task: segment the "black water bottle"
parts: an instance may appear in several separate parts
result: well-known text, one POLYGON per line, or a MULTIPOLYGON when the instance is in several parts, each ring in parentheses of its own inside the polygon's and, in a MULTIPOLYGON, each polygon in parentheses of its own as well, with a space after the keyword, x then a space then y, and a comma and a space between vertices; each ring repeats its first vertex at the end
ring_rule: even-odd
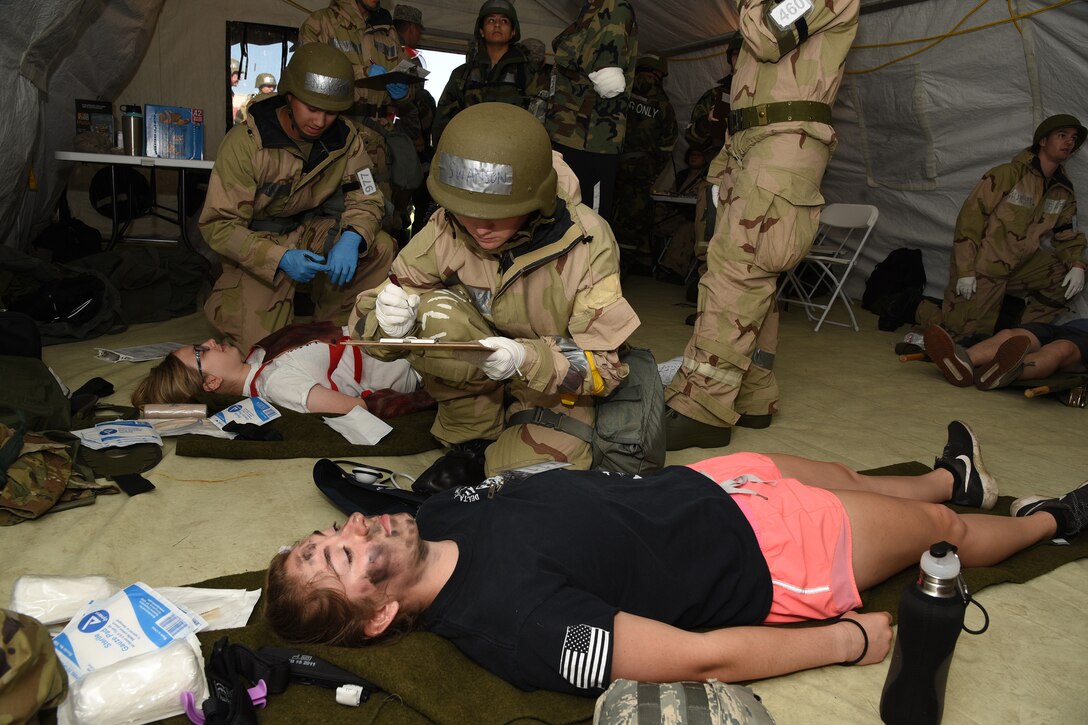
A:
POLYGON ((940 541, 921 556, 919 577, 904 589, 900 602, 898 617, 898 630, 892 659, 880 702, 880 714, 883 722, 892 725, 934 725, 941 721, 948 672, 959 634, 963 626, 968 597, 960 573, 960 562, 954 545, 940 541))

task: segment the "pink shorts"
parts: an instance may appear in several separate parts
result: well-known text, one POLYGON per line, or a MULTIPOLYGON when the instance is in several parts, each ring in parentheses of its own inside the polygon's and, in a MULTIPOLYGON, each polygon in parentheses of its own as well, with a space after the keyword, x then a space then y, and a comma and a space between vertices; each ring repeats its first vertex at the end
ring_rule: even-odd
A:
POLYGON ((722 485, 744 475, 756 480, 738 482, 738 487, 753 494, 731 493, 753 529, 770 570, 773 586, 773 601, 766 623, 782 623, 834 617, 860 606, 861 601, 852 570, 852 536, 850 524, 841 501, 827 490, 806 486, 795 479, 783 478, 775 463, 766 456, 754 453, 739 453, 714 458, 688 466, 703 473, 722 485))

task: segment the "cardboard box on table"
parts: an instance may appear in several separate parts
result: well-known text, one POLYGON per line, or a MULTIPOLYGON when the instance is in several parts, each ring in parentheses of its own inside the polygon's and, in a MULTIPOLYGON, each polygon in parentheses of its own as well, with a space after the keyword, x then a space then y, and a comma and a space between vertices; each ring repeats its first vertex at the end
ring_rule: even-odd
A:
POLYGON ((204 155, 204 122, 203 109, 146 104, 145 109, 145 154, 150 157, 201 160, 204 155))

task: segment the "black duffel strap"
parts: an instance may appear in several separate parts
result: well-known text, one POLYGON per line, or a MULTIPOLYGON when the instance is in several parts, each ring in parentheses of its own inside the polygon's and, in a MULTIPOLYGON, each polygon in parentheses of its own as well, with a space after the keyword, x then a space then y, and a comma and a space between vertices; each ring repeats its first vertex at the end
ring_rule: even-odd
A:
POLYGON ((749 128, 777 123, 797 121, 822 123, 830 125, 832 121, 831 107, 825 103, 814 101, 785 101, 732 109, 728 117, 729 129, 732 134, 749 128))
POLYGON ((535 407, 518 412, 510 416, 507 422, 507 426, 531 424, 554 429, 573 436, 587 443, 592 443, 594 439, 594 428, 565 414, 539 407, 535 407))

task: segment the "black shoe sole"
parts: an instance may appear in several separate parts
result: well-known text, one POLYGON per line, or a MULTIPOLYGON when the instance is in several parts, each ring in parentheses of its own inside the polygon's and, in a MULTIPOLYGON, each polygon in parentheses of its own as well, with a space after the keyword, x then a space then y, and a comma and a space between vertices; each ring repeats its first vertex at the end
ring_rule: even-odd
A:
POLYGON ((747 414, 741 414, 735 425, 739 427, 743 427, 751 429, 764 429, 770 427, 773 416, 770 414, 759 415, 747 414))

